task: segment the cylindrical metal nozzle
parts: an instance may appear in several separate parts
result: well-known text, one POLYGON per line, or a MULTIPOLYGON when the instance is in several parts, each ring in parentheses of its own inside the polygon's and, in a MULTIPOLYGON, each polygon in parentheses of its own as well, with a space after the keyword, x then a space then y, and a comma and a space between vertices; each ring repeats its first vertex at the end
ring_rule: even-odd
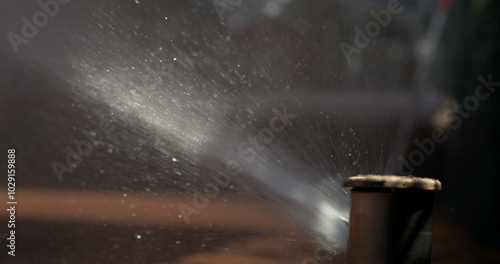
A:
POLYGON ((441 184, 438 180, 408 176, 359 175, 347 179, 344 186, 352 188, 351 195, 352 200, 349 224, 348 257, 349 264, 429 264, 431 249, 431 217, 433 205, 433 192, 441 189, 441 184))

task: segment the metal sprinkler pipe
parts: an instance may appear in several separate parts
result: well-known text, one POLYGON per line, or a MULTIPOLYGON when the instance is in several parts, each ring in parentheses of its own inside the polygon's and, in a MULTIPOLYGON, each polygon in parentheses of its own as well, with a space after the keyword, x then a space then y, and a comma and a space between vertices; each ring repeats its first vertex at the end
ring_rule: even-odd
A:
POLYGON ((429 264, 431 253, 431 240, 432 230, 431 221, 434 191, 441 190, 441 184, 437 179, 422 178, 407 176, 358 175, 348 178, 343 185, 351 188, 351 197, 352 201, 349 224, 349 237, 347 251, 349 264, 429 264))

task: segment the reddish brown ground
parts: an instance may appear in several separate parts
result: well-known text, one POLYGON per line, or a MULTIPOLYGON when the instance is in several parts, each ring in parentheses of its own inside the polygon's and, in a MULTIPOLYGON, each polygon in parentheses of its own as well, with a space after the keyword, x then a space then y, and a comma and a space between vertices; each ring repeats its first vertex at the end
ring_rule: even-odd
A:
MULTIPOLYGON (((178 204, 190 202, 178 197, 161 197, 142 194, 124 196, 116 192, 87 192, 40 189, 19 189, 17 193, 18 209, 16 216, 19 221, 68 224, 75 226, 111 224, 131 226, 166 226, 171 230, 183 230, 182 237, 183 244, 175 248, 167 246, 167 250, 174 251, 169 254, 170 261, 150 261, 149 263, 208 264, 215 263, 221 264, 252 263, 264 264, 279 263, 314 263, 305 261, 309 257, 313 256, 315 245, 308 235, 294 222, 276 209, 257 202, 249 201, 226 202, 219 199, 212 199, 209 206, 202 211, 199 216, 191 218, 189 226, 179 215, 178 204), (231 231, 233 233, 226 239, 222 238, 217 246, 200 250, 198 240, 202 239, 199 231, 208 229, 231 231)), ((467 230, 448 218, 437 215, 434 222, 433 263, 437 264, 486 263, 500 263, 500 254, 481 245, 467 230)), ((46 234, 47 240, 54 241, 66 241, 52 238, 62 234, 46 234)), ((0 216, 4 221, 7 216, 6 211, 2 209, 0 216)), ((149 242, 152 244, 165 242, 149 242)), ((31 241, 35 246, 37 241, 31 241)))

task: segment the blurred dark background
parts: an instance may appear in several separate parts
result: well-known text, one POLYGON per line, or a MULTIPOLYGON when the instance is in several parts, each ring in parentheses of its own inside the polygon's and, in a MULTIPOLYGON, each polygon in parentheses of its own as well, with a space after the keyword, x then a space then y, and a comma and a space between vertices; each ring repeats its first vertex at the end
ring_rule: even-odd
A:
MULTIPOLYGON (((75 82, 77 69, 67 61, 88 59, 98 71, 104 65, 118 65, 135 55, 137 50, 148 52, 164 45, 163 57, 170 59, 182 53, 194 61, 193 71, 203 77, 200 82, 220 84, 215 90, 231 89, 239 85, 264 98, 291 93, 290 106, 300 101, 305 105, 314 105, 314 98, 341 98, 346 93, 354 91, 353 102, 361 94, 371 92, 377 94, 408 91, 415 66, 413 46, 425 31, 428 19, 423 18, 435 12, 435 1, 424 1, 420 5, 411 1, 400 1, 419 18, 403 14, 396 17, 390 26, 349 65, 338 47, 339 41, 352 39, 354 25, 363 25, 369 19, 367 9, 385 7, 386 1, 316 1, 291 1, 279 18, 255 13, 265 1, 245 4, 228 15, 222 24, 211 1, 141 1, 140 6, 134 1, 70 2, 27 44, 21 44, 19 54, 15 54, 6 36, 0 43, 0 150, 15 148, 20 167, 17 173, 18 195, 28 197, 30 188, 64 191, 93 194, 102 191, 114 191, 129 195, 146 192, 158 197, 178 196, 190 203, 192 194, 186 185, 201 186, 207 181, 203 176, 210 168, 194 164, 188 154, 176 148, 172 140, 168 155, 156 148, 158 137, 150 126, 136 115, 118 115, 113 108, 101 102, 93 101, 74 91, 87 88, 75 82), (95 128, 103 117, 112 120, 116 131, 60 183, 49 165, 55 160, 65 160, 64 146, 72 146, 82 137, 78 130, 95 128), (241 62, 241 72, 232 71, 236 62, 241 62), (201 57, 190 54, 196 45, 201 57), (160 16, 170 23, 165 25, 158 22, 160 16), (251 76, 244 83, 241 74, 251 76), (101 57, 110 59, 100 64, 101 57)), ((239 249, 249 263, 279 263, 284 260, 290 263, 300 263, 314 251, 314 244, 300 225, 292 223, 289 229, 274 231, 226 227, 152 225, 148 222, 116 223, 103 217, 102 222, 77 222, 32 216, 23 219, 20 215, 18 229, 18 257, 7 257, 2 236, 0 260, 5 263, 225 263, 226 248, 239 249), (259 242, 268 247, 281 243, 287 245, 266 251, 251 244, 259 242), (207 262, 197 262, 189 257, 199 255, 207 262)), ((433 263, 500 263, 500 194, 497 190, 500 183, 500 97, 494 93, 455 130, 447 130, 448 140, 415 171, 414 175, 441 179, 444 190, 436 195, 433 263)), ((477 77, 492 74, 494 81, 500 82, 500 2, 491 0, 453 1, 429 82, 438 98, 461 102, 474 91, 478 83, 477 77)), ((3 1, 0 5, 0 35, 18 31, 21 17, 40 10, 35 2, 19 1, 3 1)), ((233 188, 224 190, 223 198, 242 207, 234 211, 237 219, 243 211, 247 200, 257 199, 266 203, 266 189, 243 177, 233 188)), ((420 122, 413 137, 422 139, 429 137, 434 124, 426 114, 425 121, 420 122)), ((308 141, 298 132, 288 136, 299 148, 308 149, 308 141)), ((340 124, 353 111, 347 107, 337 115, 340 124)), ((347 169, 347 174, 366 173, 363 168, 353 165, 347 169)), ((300 122, 307 124, 317 119, 329 123, 324 117, 307 117, 300 122)), ((394 129, 394 121, 372 120, 394 129)), ((363 131, 377 137, 387 130, 363 131)), ((381 142, 398 133, 388 129, 381 142)), ((338 134, 348 130, 339 124, 333 131, 338 134)), ((428 107, 438 115, 440 103, 428 107)), ((87 210, 76 206, 72 215, 87 210)), ((409 144, 405 150, 408 154, 416 146, 409 144)), ((2 196, 6 188, 5 181, 0 183, 2 196)), ((265 117, 254 123, 261 124, 268 121, 265 117)), ((0 219, 5 224, 7 214, 3 213, 0 219)), ((135 202, 126 201, 126 205, 134 206, 135 202)), ((7 233, 4 225, 0 233, 7 233)), ((2 172, 7 167, 2 161, 2 172)), ((19 214, 24 212, 20 203, 19 214)), ((341 173, 334 168, 332 174, 341 173)))

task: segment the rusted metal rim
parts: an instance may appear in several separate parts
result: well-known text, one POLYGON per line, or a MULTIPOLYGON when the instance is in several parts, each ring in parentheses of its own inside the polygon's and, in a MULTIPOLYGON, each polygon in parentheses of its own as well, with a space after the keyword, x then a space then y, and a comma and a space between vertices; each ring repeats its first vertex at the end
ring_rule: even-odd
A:
POLYGON ((369 174, 365 175, 359 175, 347 178, 344 183, 344 187, 361 188, 366 188, 409 189, 413 189, 433 191, 437 191, 441 190, 442 186, 440 181, 436 179, 416 177, 411 175, 409 176, 381 175, 372 175, 369 174))

